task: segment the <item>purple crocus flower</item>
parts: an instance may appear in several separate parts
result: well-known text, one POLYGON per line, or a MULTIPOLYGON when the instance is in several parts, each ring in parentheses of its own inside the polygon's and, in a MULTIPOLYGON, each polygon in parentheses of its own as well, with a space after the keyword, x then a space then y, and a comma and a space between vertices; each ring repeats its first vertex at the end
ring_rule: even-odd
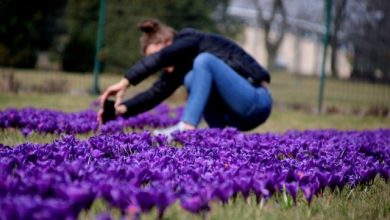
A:
POLYGON ((193 213, 197 213, 206 212, 210 211, 210 207, 207 200, 201 196, 199 195, 189 197, 181 199, 181 206, 185 209, 193 213))

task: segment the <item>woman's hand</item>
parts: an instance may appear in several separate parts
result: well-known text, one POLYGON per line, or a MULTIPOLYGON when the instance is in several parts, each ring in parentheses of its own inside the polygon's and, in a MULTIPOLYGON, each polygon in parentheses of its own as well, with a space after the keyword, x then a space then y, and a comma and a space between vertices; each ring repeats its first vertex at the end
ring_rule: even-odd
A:
POLYGON ((261 81, 261 86, 268 90, 270 89, 269 83, 265 81, 261 81))
POLYGON ((103 123, 103 108, 100 108, 98 112, 97 118, 99 125, 102 125, 103 123))
POLYGON ((113 85, 109 86, 106 90, 100 97, 101 108, 98 112, 98 114, 97 118, 100 125, 104 124, 103 123, 103 116, 104 108, 103 110, 104 103, 107 98, 111 96, 116 96, 115 105, 116 113, 118 114, 122 114, 126 112, 127 108, 123 105, 121 105, 122 100, 124 93, 126 89, 129 85, 129 81, 125 78, 124 77, 121 81, 113 85))
POLYGON ((115 96, 115 107, 117 107, 121 104, 123 96, 127 87, 129 86, 129 81, 125 78, 124 77, 121 81, 115 84, 108 87, 105 91, 100 97, 100 101, 101 105, 103 105, 105 100, 109 97, 111 96, 115 96))

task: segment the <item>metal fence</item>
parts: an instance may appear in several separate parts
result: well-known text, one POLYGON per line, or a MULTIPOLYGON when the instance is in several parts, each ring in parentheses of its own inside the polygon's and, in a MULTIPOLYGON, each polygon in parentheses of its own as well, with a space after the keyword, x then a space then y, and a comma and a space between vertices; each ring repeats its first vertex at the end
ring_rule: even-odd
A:
POLYGON ((287 1, 279 0, 268 1, 264 0, 237 0, 232 2, 231 13, 244 19, 246 23, 245 39, 241 42, 245 48, 261 62, 269 67, 272 73, 282 73, 273 75, 273 91, 277 104, 312 111, 323 111, 329 113, 339 112, 362 115, 388 115, 390 106, 390 72, 389 68, 390 54, 390 20, 386 13, 390 8, 390 2, 378 0, 371 1, 325 0, 306 1, 302 0, 291 0, 287 1))

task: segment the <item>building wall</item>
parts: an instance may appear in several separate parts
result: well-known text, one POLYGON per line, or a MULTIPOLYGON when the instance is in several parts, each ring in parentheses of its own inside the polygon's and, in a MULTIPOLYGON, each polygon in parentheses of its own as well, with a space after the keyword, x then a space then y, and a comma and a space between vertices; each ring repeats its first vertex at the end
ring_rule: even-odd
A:
MULTIPOLYGON (((279 64, 285 67, 287 72, 292 73, 297 73, 305 75, 320 75, 323 49, 323 44, 309 39, 296 36, 290 33, 285 33, 284 39, 279 49, 277 59, 279 64)), ((267 54, 264 43, 264 33, 262 29, 257 30, 253 27, 247 27, 245 30, 245 36, 242 41, 241 44, 245 50, 255 58, 260 64, 267 66, 267 54)), ((343 50, 338 50, 338 68, 341 79, 350 77, 351 67, 347 59, 347 53, 343 50)), ((326 72, 326 74, 330 75, 330 50, 328 50, 326 72)))

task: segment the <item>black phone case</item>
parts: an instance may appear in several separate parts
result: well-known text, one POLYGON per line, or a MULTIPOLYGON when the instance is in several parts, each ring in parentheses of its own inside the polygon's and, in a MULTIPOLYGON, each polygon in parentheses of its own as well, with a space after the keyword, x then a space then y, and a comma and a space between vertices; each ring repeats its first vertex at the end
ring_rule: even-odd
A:
POLYGON ((103 108, 103 115, 102 120, 103 118, 103 124, 111 120, 114 120, 116 117, 115 108, 114 106, 115 102, 111 100, 105 100, 103 108))

